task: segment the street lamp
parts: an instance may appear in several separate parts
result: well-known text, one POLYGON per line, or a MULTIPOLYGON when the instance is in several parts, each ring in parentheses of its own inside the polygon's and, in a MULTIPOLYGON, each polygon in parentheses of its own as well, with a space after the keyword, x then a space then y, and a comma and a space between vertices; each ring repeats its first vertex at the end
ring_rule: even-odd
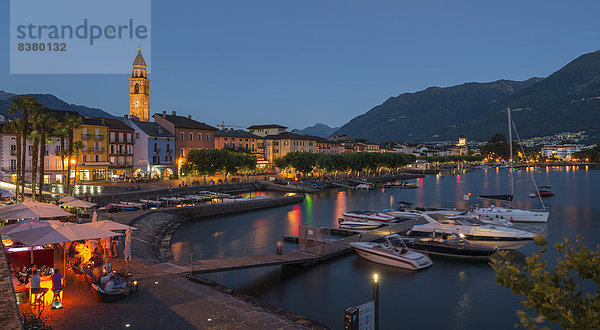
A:
POLYGON ((372 296, 374 303, 374 320, 375 330, 379 330, 379 290, 378 281, 379 277, 377 273, 373 273, 373 279, 372 296))
POLYGON ((75 188, 74 186, 76 182, 77 170, 77 160, 75 158, 71 158, 70 161, 71 165, 75 166, 74 167, 74 171, 75 173, 73 177, 73 191, 72 189, 73 193, 75 188))

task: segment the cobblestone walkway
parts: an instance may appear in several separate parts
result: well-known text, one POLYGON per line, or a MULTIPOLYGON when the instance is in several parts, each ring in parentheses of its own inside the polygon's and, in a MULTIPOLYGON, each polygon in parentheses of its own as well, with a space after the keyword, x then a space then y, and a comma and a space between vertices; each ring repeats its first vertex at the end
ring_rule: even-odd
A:
MULTIPOLYGON (((64 293, 64 308, 57 310, 45 309, 42 316, 46 323, 58 329, 115 329, 119 328, 140 329, 194 329, 198 328, 207 329, 301 329, 301 326, 285 318, 221 292, 211 287, 194 283, 181 276, 166 274, 141 260, 134 260, 129 265, 134 278, 139 281, 140 288, 138 293, 115 303, 99 303, 88 287, 76 279, 71 279, 69 273, 67 286, 64 293)), ((120 269, 119 260, 114 260, 113 265, 120 269)), ((21 305, 22 311, 26 311, 29 305, 21 305)))

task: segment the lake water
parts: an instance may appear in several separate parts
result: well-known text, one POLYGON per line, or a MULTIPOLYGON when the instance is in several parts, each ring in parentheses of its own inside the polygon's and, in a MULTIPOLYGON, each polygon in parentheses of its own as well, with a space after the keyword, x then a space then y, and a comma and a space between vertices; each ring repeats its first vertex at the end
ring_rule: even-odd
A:
MULTIPOLYGON (((294 313, 308 317, 336 329, 343 328, 344 309, 370 301, 371 295, 371 275, 378 272, 380 278, 380 329, 407 328, 463 328, 510 329, 517 320, 516 309, 523 309, 518 303, 518 298, 495 282, 493 270, 484 262, 464 262, 433 258, 435 264, 426 270, 417 272, 393 268, 367 261, 352 253, 325 263, 306 268, 287 266, 208 274, 202 276, 223 284, 238 292, 256 297, 294 313)), ((328 227, 336 227, 341 213, 347 210, 379 210, 393 206, 399 201, 409 201, 421 206, 464 207, 463 195, 471 192, 473 197, 482 194, 500 194, 509 192, 508 169, 491 169, 453 176, 429 176, 415 181, 421 186, 417 189, 405 190, 392 188, 369 191, 329 190, 306 196, 305 203, 186 223, 176 232, 171 243, 175 260, 188 261, 193 250, 195 259, 234 255, 239 255, 244 248, 247 253, 273 252, 277 242, 283 234, 297 235, 299 224, 328 227)), ((594 192, 600 185, 600 170, 583 167, 557 167, 533 171, 537 184, 551 186, 555 197, 543 199, 551 211, 549 223, 530 226, 545 232, 550 242, 555 242, 565 237, 573 239, 579 234, 583 234, 585 243, 592 247, 600 241, 600 197, 594 192)), ((540 201, 526 197, 534 189, 528 168, 515 171, 515 208, 538 208, 540 201)), ((536 249, 532 243, 518 250, 526 256, 536 249)), ((555 250, 551 247, 549 256, 556 256, 555 250)))

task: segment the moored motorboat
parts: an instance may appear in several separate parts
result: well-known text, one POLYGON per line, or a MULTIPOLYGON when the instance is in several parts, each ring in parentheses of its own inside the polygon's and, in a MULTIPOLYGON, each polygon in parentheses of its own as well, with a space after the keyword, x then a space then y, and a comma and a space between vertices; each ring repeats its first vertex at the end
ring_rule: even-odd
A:
POLYGON ((551 197, 555 195, 551 190, 550 192, 551 187, 549 186, 540 186, 538 190, 527 195, 531 198, 534 198, 539 197, 544 198, 551 197))
POLYGON ((383 222, 387 222, 394 221, 396 217, 386 214, 373 211, 350 211, 342 213, 342 216, 347 220, 355 220, 359 219, 366 220, 383 222))
POLYGON ((383 225, 381 222, 372 221, 364 219, 357 219, 347 220, 343 218, 339 218, 338 223, 339 227, 343 229, 366 230, 370 230, 375 229, 383 225))
POLYGON ((472 208, 468 213, 474 215, 481 217, 484 217, 507 220, 514 222, 535 222, 544 223, 548 221, 549 211, 543 210, 534 210, 516 209, 492 205, 488 207, 478 207, 472 208))
POLYGON ((423 218, 429 223, 426 224, 413 226, 408 233, 411 236, 432 236, 437 234, 448 235, 455 235, 464 238, 473 243, 482 244, 501 249, 517 249, 533 241, 534 236, 531 232, 502 226, 496 226, 488 224, 475 217, 471 217, 457 216, 455 217, 429 213, 430 214, 423 214, 423 218))
POLYGON ((486 260, 497 251, 497 250, 487 245, 473 243, 459 237, 455 238, 429 237, 420 238, 410 237, 401 237, 397 234, 396 237, 390 238, 390 242, 396 247, 404 245, 411 249, 431 255, 474 260, 486 260))
POLYGON ((420 252, 416 252, 404 247, 400 248, 395 248, 386 237, 386 243, 360 242, 355 242, 349 243, 353 248, 361 257, 374 262, 391 266, 412 270, 420 270, 431 266, 433 263, 430 258, 420 252))

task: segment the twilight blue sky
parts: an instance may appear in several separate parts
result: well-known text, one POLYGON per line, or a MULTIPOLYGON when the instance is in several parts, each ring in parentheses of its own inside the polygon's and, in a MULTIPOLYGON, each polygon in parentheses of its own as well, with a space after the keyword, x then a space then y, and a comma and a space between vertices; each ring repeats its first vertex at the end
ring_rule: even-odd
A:
MULTIPOLYGON (((175 110, 214 125, 224 120, 226 124, 245 126, 252 124, 279 123, 296 129, 322 122, 331 125, 341 125, 393 96, 434 86, 449 86, 466 82, 486 82, 501 79, 523 80, 533 76, 547 76, 580 55, 600 49, 600 1, 476 1, 318 0, 152 1, 152 32, 151 113, 175 110)), ((129 98, 129 71, 119 75, 9 75, 9 0, 1 0, 0 9, 0 55, 0 90, 18 93, 51 93, 70 103, 101 108, 116 115, 128 114, 129 98)), ((138 49, 131 49, 131 57, 123 60, 132 62, 138 49)))

